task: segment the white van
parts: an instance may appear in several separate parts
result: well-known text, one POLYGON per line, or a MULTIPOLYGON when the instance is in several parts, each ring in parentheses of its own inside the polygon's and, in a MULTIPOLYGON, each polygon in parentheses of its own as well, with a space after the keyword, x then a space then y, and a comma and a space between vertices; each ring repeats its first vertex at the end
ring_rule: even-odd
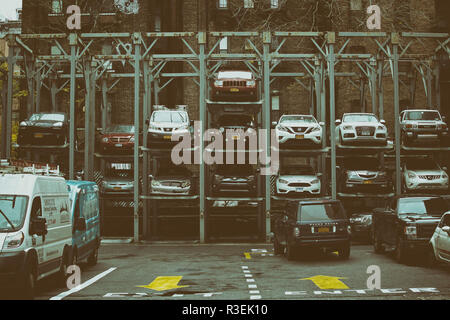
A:
POLYGON ((52 274, 59 273, 60 283, 65 283, 67 267, 72 264, 72 222, 68 187, 65 180, 61 177, 26 174, 0 174, 0 292, 8 285, 19 290, 20 294, 28 298, 33 298, 36 281, 52 274))

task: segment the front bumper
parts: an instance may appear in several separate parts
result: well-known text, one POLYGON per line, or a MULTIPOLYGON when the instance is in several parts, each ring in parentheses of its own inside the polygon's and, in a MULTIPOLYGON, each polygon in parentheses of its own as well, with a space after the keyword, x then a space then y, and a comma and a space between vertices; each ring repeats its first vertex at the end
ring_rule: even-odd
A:
POLYGON ((282 184, 278 182, 277 182, 276 186, 277 194, 284 195, 299 194, 299 195, 303 194, 320 195, 320 191, 321 187, 320 183, 309 185, 311 186, 303 187, 293 187, 286 184, 282 184))
POLYGON ((422 129, 409 129, 407 130, 403 130, 403 132, 409 140, 427 141, 432 140, 439 140, 448 136, 448 130, 442 130, 434 129, 436 130, 422 129))
POLYGON ((216 192, 247 192, 251 193, 256 191, 256 184, 245 182, 222 182, 218 183, 214 183, 213 186, 213 191, 216 192))
POLYGON ((169 148, 179 143, 186 138, 190 139, 192 144, 192 138, 188 130, 180 130, 173 132, 164 132, 157 130, 151 130, 151 128, 148 132, 147 141, 148 147, 156 146, 169 148), (172 141, 172 136, 180 137, 178 141, 172 141))
POLYGON ((0 253, 0 287, 3 288, 3 287, 16 285, 19 280, 25 269, 26 253, 23 251, 19 252, 9 253, 0 253))
POLYGON ((379 191, 386 191, 389 189, 389 185, 388 181, 365 180, 355 181, 357 180, 347 180, 344 185, 344 186, 346 190, 350 190, 362 192, 379 191))
POLYGON ((419 239, 421 240, 402 240, 401 243, 402 247, 406 250, 411 251, 425 252, 429 247, 429 240, 423 239, 419 239))
POLYGON ((256 99, 257 97, 257 88, 255 87, 214 87, 213 85, 212 89, 213 95, 214 98, 223 97, 233 98, 234 97, 250 97, 256 99))
POLYGON ((189 195, 191 190, 191 187, 187 187, 183 188, 182 187, 162 186, 151 186, 151 193, 157 195, 189 195))
POLYGON ((433 190, 444 191, 448 190, 448 179, 439 179, 433 180, 419 179, 415 179, 413 180, 407 180, 405 183, 406 188, 408 191, 421 190, 433 190))
POLYGON ((134 150, 134 143, 129 142, 123 143, 103 143, 102 141, 101 146, 101 150, 104 152, 130 152, 134 150))
POLYGON ((361 238, 370 238, 372 226, 370 225, 364 225, 357 223, 351 225, 352 237, 352 238, 356 239, 361 238))
POLYGON ((53 129, 38 131, 35 130, 31 131, 22 129, 19 132, 17 139, 17 143, 20 145, 26 145, 49 146, 55 146, 64 145, 66 140, 66 135, 64 131, 60 129, 53 129))
POLYGON ((317 131, 309 133, 293 133, 280 130, 276 129, 276 133, 278 140, 280 146, 291 144, 300 145, 298 146, 304 145, 322 146, 322 131, 317 131))
POLYGON ((134 192, 134 188, 133 186, 131 187, 122 187, 119 189, 120 188, 108 187, 102 187, 101 189, 101 193, 104 195, 128 195, 133 193, 134 192))
POLYGON ((387 133, 378 131, 373 135, 371 136, 358 136, 356 132, 357 131, 343 131, 341 135, 340 134, 341 143, 344 144, 351 144, 362 145, 366 144, 373 145, 371 144, 380 145, 386 145, 387 143, 387 133))

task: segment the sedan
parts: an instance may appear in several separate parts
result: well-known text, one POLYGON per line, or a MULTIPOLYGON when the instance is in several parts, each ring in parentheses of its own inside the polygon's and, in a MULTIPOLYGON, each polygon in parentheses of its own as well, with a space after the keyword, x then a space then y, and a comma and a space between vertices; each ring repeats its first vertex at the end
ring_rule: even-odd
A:
POLYGON ((214 193, 220 193, 224 192, 233 193, 256 193, 256 177, 255 172, 252 166, 247 164, 229 165, 219 165, 213 177, 213 182, 212 187, 214 193))
POLYGON ((19 124, 19 129, 17 143, 22 146, 26 145, 49 146, 63 146, 67 144, 68 140, 68 119, 66 113, 36 113, 19 124))
POLYGON ((290 166, 281 168, 279 175, 276 180, 276 191, 277 195, 313 195, 317 196, 320 195, 321 187, 321 183, 319 177, 311 166, 290 166))
POLYGON ((150 185, 152 194, 167 195, 189 195, 193 190, 193 183, 192 174, 189 170, 182 166, 176 166, 172 165, 170 166, 161 168, 155 176, 149 175, 151 181, 150 185))

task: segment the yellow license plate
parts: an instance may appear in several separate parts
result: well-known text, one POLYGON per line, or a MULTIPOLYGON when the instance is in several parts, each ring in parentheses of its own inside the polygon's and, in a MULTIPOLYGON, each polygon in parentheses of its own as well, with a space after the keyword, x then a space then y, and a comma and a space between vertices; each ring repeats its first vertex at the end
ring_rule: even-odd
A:
POLYGON ((34 137, 37 138, 42 138, 45 136, 42 134, 35 134, 34 137))
POLYGON ((296 135, 296 139, 304 139, 304 135, 296 135))
POLYGON ((372 181, 370 180, 366 180, 368 181, 364 181, 364 184, 372 184, 372 181))
POLYGON ((122 188, 120 187, 114 187, 114 190, 122 190, 122 188))
POLYGON ((167 135, 162 138, 166 140, 171 140, 171 136, 169 135, 167 135))
POLYGON ((328 233, 329 232, 329 228, 327 226, 326 228, 324 227, 320 228, 318 228, 318 232, 321 233, 328 233))
POLYGON ((230 88, 230 92, 238 92, 241 91, 237 88, 230 88))
POLYGON ((238 136, 233 136, 232 139, 235 140, 239 140, 240 137, 238 136))

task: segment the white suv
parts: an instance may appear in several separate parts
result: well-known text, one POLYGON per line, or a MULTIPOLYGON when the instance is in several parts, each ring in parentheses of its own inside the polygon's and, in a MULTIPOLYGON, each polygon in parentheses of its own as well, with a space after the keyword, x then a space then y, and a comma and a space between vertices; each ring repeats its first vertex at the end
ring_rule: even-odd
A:
POLYGON ((386 122, 383 120, 379 120, 373 113, 347 113, 343 115, 342 120, 336 120, 336 141, 342 145, 354 143, 355 144, 373 144, 386 145, 388 133, 387 134, 386 122))
POLYGON ((290 145, 300 146, 311 145, 319 148, 322 144, 322 129, 323 123, 318 123, 314 116, 310 115, 283 115, 278 122, 273 122, 272 124, 275 128, 280 147, 290 145))
POLYGON ((163 147, 172 146, 175 142, 172 141, 172 136, 176 134, 181 136, 188 135, 192 133, 190 120, 187 112, 183 110, 164 109, 160 110, 155 110, 152 114, 148 123, 149 126, 148 131, 148 140, 147 145, 148 147, 159 146, 163 147))
POLYGON ((413 191, 423 191, 427 190, 442 191, 448 190, 448 183, 449 179, 447 173, 444 171, 448 168, 441 168, 437 163, 430 159, 420 158, 411 158, 406 160, 405 164, 403 166, 403 187, 406 192, 413 191))
POLYGON ((441 261, 450 264, 450 212, 446 212, 443 216, 433 235, 430 240, 429 262, 432 266, 436 261, 441 261))
POLYGON ((280 169, 280 173, 276 180, 276 191, 277 195, 300 195, 304 194, 315 195, 320 195, 321 187, 321 183, 319 177, 311 166, 288 166, 280 169))

